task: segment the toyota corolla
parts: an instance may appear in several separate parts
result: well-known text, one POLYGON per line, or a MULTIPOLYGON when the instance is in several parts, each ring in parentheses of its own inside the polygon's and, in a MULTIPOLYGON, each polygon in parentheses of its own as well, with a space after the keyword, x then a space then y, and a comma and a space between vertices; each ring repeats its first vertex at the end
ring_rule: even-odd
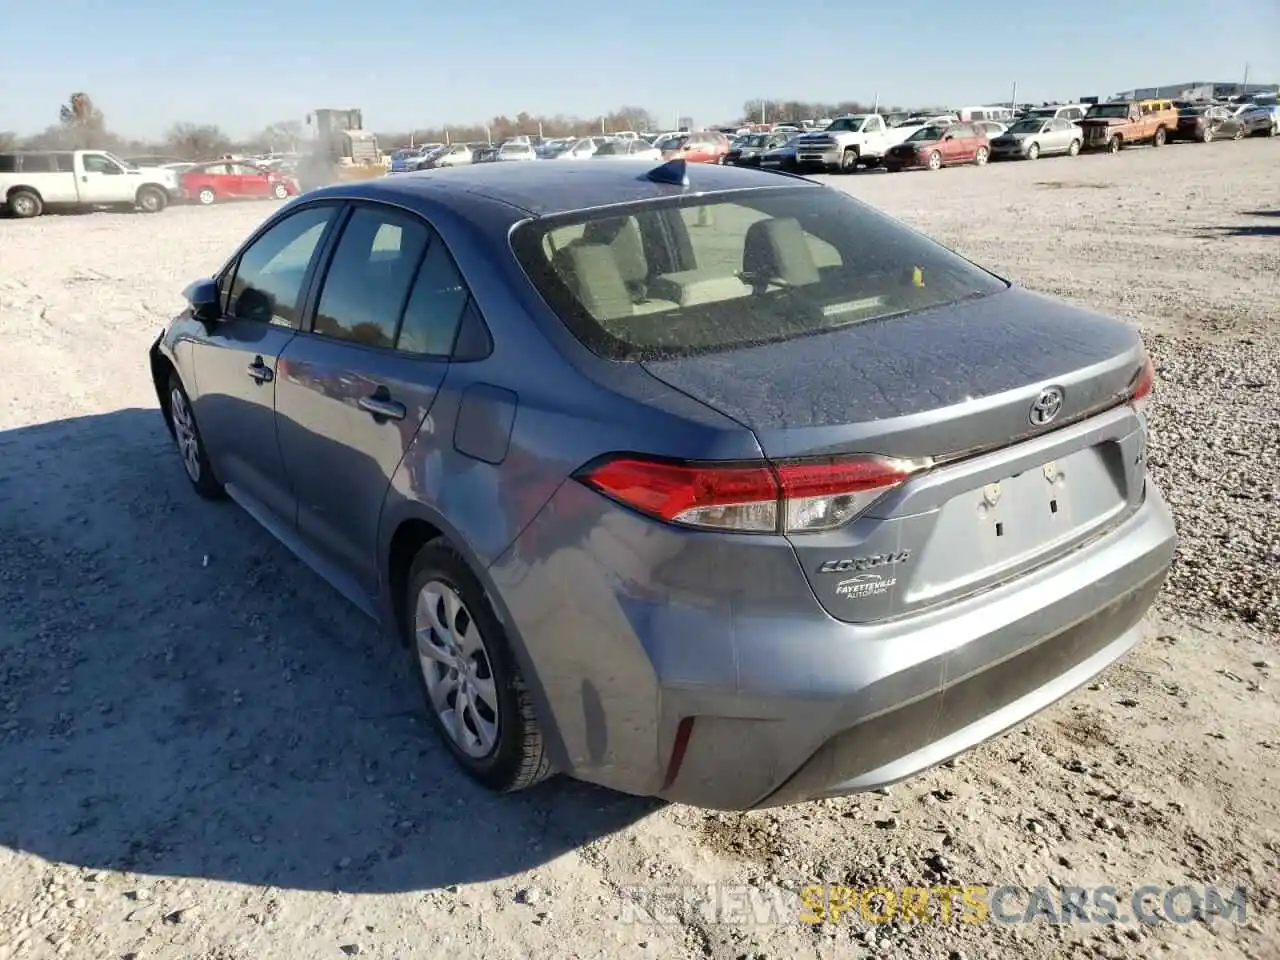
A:
POLYGON ((1006 730, 1077 688, 1131 649, 1170 565, 1176 539, 1167 507, 1145 471, 1147 403, 1155 375, 1136 331, 1125 323, 1018 288, 843 193, 800 177, 678 161, 485 165, 325 187, 276 211, 214 275, 187 288, 188 307, 153 344, 149 362, 164 420, 197 495, 232 498, 354 603, 403 639, 423 688, 426 715, 463 770, 495 791, 523 788, 557 772, 629 792, 715 808, 748 809, 872 789, 915 774, 1006 730))

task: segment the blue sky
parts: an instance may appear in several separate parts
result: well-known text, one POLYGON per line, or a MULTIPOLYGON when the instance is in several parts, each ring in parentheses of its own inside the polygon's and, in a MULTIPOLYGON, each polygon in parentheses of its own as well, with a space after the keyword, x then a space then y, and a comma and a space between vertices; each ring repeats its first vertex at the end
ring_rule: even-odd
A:
POLYGON ((895 0, 867 5, 829 0, 765 4, 762 0, 648 0, 626 3, 582 0, 458 2, 222 0, 219 4, 0 0, 2 33, 34 42, 6 44, 0 79, 0 130, 37 131, 55 120, 59 104, 76 89, 90 92, 114 130, 139 137, 158 136, 175 120, 216 123, 233 134, 247 134, 275 120, 298 119, 317 107, 360 107, 368 127, 384 131, 479 121, 498 114, 562 112, 590 116, 628 103, 649 108, 666 125, 682 113, 703 124, 734 119, 746 98, 871 99, 905 105, 941 102, 956 106, 1008 98, 1016 80, 1020 100, 1109 94, 1138 85, 1242 79, 1247 61, 1252 81, 1280 81, 1280 4, 1275 0, 1239 0, 1219 9, 1200 0, 1082 0, 1054 5, 994 0, 895 0))

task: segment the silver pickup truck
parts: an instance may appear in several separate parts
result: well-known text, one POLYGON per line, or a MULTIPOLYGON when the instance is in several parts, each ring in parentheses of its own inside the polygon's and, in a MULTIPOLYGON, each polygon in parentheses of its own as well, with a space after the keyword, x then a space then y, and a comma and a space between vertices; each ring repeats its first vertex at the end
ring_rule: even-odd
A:
POLYGON ((136 208, 149 213, 161 212, 172 199, 181 195, 178 174, 171 170, 135 167, 105 151, 75 150, 71 151, 24 151, 0 153, 0 206, 17 218, 37 217, 48 208, 85 208, 99 206, 136 208))

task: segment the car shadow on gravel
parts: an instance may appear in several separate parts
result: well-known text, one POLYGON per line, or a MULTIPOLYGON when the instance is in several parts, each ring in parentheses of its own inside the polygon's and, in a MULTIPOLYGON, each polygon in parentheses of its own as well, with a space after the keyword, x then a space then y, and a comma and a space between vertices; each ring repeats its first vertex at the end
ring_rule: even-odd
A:
POLYGON ((1222 226, 1212 228, 1201 236, 1207 239, 1225 237, 1237 238, 1242 237, 1261 237, 1280 236, 1280 224, 1269 223, 1265 224, 1245 224, 1234 226, 1222 226))
POLYGON ((639 821, 660 804, 558 779, 521 794, 494 797, 461 777, 425 722, 408 655, 233 505, 203 503, 190 491, 156 410, 133 409, 0 432, 0 844, 85 868, 216 879, 288 888, 374 892, 424 889, 502 878, 540 865, 639 821))

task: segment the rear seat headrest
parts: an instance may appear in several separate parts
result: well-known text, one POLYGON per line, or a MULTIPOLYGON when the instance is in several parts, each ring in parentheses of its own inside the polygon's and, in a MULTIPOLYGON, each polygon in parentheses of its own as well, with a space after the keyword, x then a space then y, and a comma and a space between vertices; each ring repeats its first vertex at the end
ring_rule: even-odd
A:
POLYGON ((781 283, 791 287, 817 283, 820 276, 802 228, 796 218, 771 218, 753 223, 748 229, 744 241, 742 270, 749 282, 759 290, 773 283, 781 283))
POLYGON ((611 248, 603 244, 579 242, 559 250, 554 256, 553 265, 559 276, 574 292, 583 305, 598 322, 632 315, 634 311, 632 298, 611 248))

